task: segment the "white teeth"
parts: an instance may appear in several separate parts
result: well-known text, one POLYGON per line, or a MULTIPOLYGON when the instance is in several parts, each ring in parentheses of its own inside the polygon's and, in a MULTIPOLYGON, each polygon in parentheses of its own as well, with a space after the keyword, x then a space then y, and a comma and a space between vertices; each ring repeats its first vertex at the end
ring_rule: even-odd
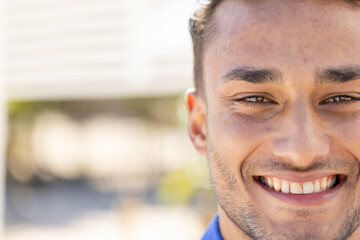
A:
POLYGON ((327 181, 327 185, 326 183, 328 189, 332 188, 335 184, 336 182, 336 178, 335 177, 331 177, 333 178, 329 178, 327 181))
POLYGON ((260 178, 260 182, 264 185, 268 186, 269 188, 268 179, 267 178, 261 177, 260 178))
POLYGON ((281 183, 280 180, 274 177, 273 179, 274 187, 275 191, 280 191, 281 187, 281 183))
POLYGON ((284 193, 289 193, 289 183, 287 181, 283 180, 282 179, 281 186, 281 191, 284 193))
POLYGON ((276 191, 280 191, 287 194, 289 193, 294 194, 305 194, 318 193, 333 188, 336 183, 336 178, 337 177, 334 176, 330 177, 324 177, 320 179, 318 179, 314 181, 309 181, 304 183, 296 182, 292 182, 274 177, 259 177, 260 182, 264 185, 268 187, 272 188, 276 191))
POLYGON ((274 187, 274 184, 272 179, 270 178, 266 179, 268 180, 268 186, 272 188, 274 187))
POLYGON ((330 188, 331 186, 331 179, 328 179, 326 185, 327 188, 330 188))
POLYGON ((318 179, 316 182, 315 180, 314 191, 315 193, 320 192, 320 182, 318 179))
POLYGON ((321 185, 321 191, 325 191, 327 186, 327 183, 326 178, 323 178, 321 181, 320 187, 321 185))
POLYGON ((303 193, 305 194, 309 194, 314 192, 314 186, 312 182, 307 182, 303 184, 303 193))
POLYGON ((290 192, 294 194, 302 194, 303 192, 301 185, 298 183, 292 182, 290 186, 291 186, 290 188, 290 192))

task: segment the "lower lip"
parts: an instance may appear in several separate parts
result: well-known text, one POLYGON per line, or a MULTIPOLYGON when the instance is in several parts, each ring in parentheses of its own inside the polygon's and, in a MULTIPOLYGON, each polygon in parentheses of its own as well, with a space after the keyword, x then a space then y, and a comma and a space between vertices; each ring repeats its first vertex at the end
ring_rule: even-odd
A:
POLYGON ((278 192, 273 189, 266 186, 265 186, 259 182, 257 182, 263 189, 271 195, 281 200, 291 204, 302 206, 313 206, 320 205, 326 202, 335 197, 335 196, 339 191, 345 182, 346 181, 342 181, 335 187, 331 189, 324 192, 315 193, 309 194, 293 194, 289 193, 287 194, 280 191, 278 192))

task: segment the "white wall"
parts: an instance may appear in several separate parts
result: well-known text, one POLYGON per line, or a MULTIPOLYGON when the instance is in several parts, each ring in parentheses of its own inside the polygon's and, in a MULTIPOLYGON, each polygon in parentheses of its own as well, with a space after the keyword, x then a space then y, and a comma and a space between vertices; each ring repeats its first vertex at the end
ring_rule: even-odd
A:
POLYGON ((191 41, 188 32, 187 24, 194 1, 190 0, 134 0, 130 1, 110 0, 13 0, 7 1, 9 53, 7 60, 9 64, 7 70, 9 74, 9 80, 7 87, 10 99, 65 99, 100 98, 163 95, 178 93, 192 85, 192 62, 191 41))

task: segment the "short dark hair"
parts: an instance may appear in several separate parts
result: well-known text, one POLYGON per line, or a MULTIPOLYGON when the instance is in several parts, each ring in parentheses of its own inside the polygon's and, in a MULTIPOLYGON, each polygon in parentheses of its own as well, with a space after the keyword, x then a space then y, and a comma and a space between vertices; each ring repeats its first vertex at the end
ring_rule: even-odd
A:
POLYGON ((210 0, 206 3, 200 3, 200 8, 194 13, 190 19, 189 24, 189 29, 192 39, 193 44, 194 64, 194 85, 197 90, 203 89, 203 59, 206 46, 211 36, 214 32, 214 13, 216 8, 219 4, 226 0, 210 0))
MULTIPOLYGON (((194 64, 194 84, 197 91, 202 92, 203 90, 204 79, 203 78, 203 59, 205 50, 211 38, 216 32, 216 27, 214 23, 214 13, 218 5, 227 0, 208 0, 204 3, 199 2, 200 7, 198 9, 191 17, 189 23, 189 29, 192 39, 193 44, 194 64)), ((331 0, 333 2, 341 2, 346 4, 353 8, 360 9, 360 0, 331 0)), ((250 2, 258 2, 261 0, 239 0, 237 1, 250 2)), ((330 0, 315 0, 317 1, 326 3, 330 2, 330 0)))

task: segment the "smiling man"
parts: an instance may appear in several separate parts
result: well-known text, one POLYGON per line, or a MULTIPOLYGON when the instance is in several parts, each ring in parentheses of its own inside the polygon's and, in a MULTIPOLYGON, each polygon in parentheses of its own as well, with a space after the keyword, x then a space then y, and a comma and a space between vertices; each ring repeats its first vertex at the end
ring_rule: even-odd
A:
POLYGON ((218 203, 218 214, 209 225, 203 239, 227 239, 305 240, 312 239, 321 240, 360 239, 360 184, 359 180, 360 162, 360 1, 339 0, 212 0, 197 11, 190 23, 190 28, 194 45, 196 90, 188 93, 186 97, 189 119, 188 132, 197 152, 207 156, 212 184, 218 203))

